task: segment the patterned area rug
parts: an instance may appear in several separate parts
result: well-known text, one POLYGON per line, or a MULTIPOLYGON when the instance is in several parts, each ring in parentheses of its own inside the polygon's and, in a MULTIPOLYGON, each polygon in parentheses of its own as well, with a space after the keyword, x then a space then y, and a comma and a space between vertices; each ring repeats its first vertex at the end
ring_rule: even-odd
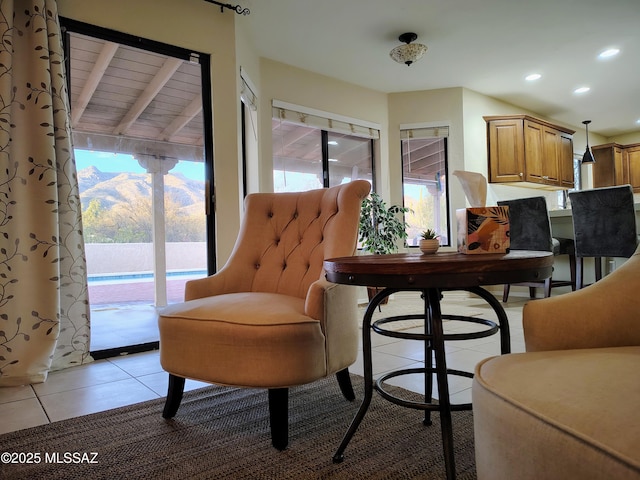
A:
MULTIPOLYGON (((330 378, 290 390, 290 446, 281 453, 270 445, 267 397, 264 390, 211 387, 187 393, 174 420, 166 421, 161 417, 163 399, 156 400, 2 435, 0 439, 1 451, 22 454, 23 464, 0 463, 0 478, 5 480, 38 479, 93 479, 293 479, 440 479, 445 477, 439 414, 432 414, 433 426, 422 426, 422 412, 394 405, 375 394, 365 418, 347 448, 344 463, 334 464, 331 459, 359 405, 363 389, 363 379, 352 374, 357 400, 349 403, 342 396, 334 378, 330 378)), ((457 479, 475 479, 472 412, 453 412, 453 420, 457 479)), ((416 399, 416 394, 389 387, 407 398, 416 399)))

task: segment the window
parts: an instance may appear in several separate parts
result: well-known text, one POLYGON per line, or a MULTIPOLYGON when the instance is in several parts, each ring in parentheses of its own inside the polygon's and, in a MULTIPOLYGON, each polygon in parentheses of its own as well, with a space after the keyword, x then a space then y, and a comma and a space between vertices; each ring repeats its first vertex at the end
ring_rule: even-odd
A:
POLYGON ((274 192, 302 191, 338 185, 357 179, 365 179, 373 184, 374 176, 374 142, 379 136, 379 130, 373 126, 362 125, 364 122, 354 123, 350 119, 334 118, 329 114, 274 102, 272 127, 274 192))
POLYGON ((401 127, 401 142, 404 206, 412 210, 405 215, 408 226, 407 233, 407 243, 410 247, 419 245, 420 233, 428 228, 434 229, 440 236, 440 245, 450 245, 450 237, 449 214, 447 144, 448 126, 436 127, 401 127))

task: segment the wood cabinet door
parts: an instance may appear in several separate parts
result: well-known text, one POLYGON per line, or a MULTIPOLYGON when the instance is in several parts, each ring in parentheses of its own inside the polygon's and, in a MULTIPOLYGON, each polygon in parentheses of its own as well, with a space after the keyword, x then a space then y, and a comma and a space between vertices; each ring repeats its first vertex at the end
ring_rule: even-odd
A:
POLYGON ((496 183, 505 182, 513 182, 522 181, 525 172, 523 137, 522 132, 522 120, 518 119, 512 120, 498 120, 492 121, 487 124, 488 134, 488 150, 490 182, 496 183))
POLYGON ((560 156, 559 160, 560 176, 560 186, 564 188, 574 188, 575 183, 574 176, 574 157, 572 136, 565 134, 560 134, 559 141, 560 139, 560 156))
POLYGON ((613 151, 613 164, 614 174, 613 185, 623 185, 628 183, 629 172, 628 165, 626 161, 626 155, 621 147, 615 146, 612 151, 613 151))
POLYGON ((636 146, 625 149, 626 160, 625 162, 628 170, 628 174, 627 181, 633 188, 635 192, 640 192, 640 146, 636 146))
POLYGON ((560 168, 562 148, 561 135, 559 131, 543 125, 542 130, 543 139, 542 178, 544 184, 560 186, 560 168))
POLYGON ((530 182, 539 183, 544 183, 543 178, 545 174, 544 160, 544 137, 543 126, 537 123, 525 120, 524 125, 525 174, 525 180, 530 182))

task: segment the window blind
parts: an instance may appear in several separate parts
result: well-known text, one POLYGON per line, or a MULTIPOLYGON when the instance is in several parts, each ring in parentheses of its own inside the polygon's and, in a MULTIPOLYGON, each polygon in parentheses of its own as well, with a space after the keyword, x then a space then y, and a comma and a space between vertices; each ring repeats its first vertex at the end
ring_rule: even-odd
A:
POLYGON ((246 105, 253 111, 257 111, 257 97, 253 90, 249 84, 249 81, 245 79, 245 78, 243 73, 241 69, 241 86, 240 97, 242 102, 246 105))
POLYGON ((414 128, 405 128, 401 125, 400 135, 402 140, 413 139, 440 138, 444 138, 449 136, 449 127, 447 126, 420 127, 414 128))
POLYGON ((379 139, 380 135, 379 126, 363 121, 340 116, 329 113, 274 101, 272 108, 272 118, 333 132, 371 139, 379 139))

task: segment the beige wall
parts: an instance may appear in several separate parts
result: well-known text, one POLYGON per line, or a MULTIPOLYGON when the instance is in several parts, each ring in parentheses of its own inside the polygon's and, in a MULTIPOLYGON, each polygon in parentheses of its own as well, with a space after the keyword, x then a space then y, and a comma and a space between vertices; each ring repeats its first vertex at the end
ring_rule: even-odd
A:
MULTIPOLYGON (((626 145, 631 144, 640 143, 640 131, 632 133, 613 137, 610 137, 607 141, 602 143, 614 142, 622 145, 626 145)), ((591 144, 594 145, 596 144, 591 144)))
POLYGON ((211 67, 214 133, 214 155, 217 202, 217 256, 219 266, 226 261, 235 241, 239 224, 239 183, 238 169, 239 159, 238 81, 235 45, 234 12, 220 12, 219 8, 200 0, 58 0, 59 14, 72 19, 211 55, 211 67))

